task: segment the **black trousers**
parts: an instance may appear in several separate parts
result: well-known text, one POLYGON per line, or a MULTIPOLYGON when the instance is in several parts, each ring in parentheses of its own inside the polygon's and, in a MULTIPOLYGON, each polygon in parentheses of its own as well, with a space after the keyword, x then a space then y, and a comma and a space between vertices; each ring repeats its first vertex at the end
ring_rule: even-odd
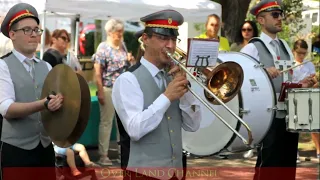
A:
POLYGON ((25 150, 0 141, 1 149, 1 164, 2 180, 45 180, 43 179, 50 180, 55 180, 56 176, 55 171, 55 156, 53 146, 51 143, 48 147, 44 148, 41 143, 35 148, 31 150, 25 150))
POLYGON ((256 164, 256 169, 255 173, 254 180, 284 180, 282 179, 291 180, 295 180, 296 170, 296 165, 298 145, 299 133, 293 133, 286 131, 286 126, 285 119, 279 119, 275 118, 271 126, 269 131, 258 149, 258 158, 256 164))

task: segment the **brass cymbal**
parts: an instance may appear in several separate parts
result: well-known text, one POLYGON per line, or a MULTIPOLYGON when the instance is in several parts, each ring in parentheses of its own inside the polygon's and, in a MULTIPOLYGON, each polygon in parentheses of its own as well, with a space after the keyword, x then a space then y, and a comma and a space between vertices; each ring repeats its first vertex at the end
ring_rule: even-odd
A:
POLYGON ((61 108, 55 112, 51 112, 47 110, 41 111, 41 117, 43 125, 48 135, 52 140, 56 144, 66 144, 64 143, 69 137, 75 128, 80 114, 81 96, 80 84, 77 76, 75 72, 68 66, 64 64, 59 64, 54 67, 48 74, 45 80, 42 91, 41 98, 45 98, 53 91, 57 94, 61 93, 64 98, 63 104, 61 108))
POLYGON ((81 104, 80 108, 79 117, 76 125, 72 133, 71 134, 68 138, 68 143, 69 141, 72 145, 77 142, 83 133, 87 125, 88 121, 90 117, 91 103, 91 99, 89 87, 86 81, 81 75, 77 74, 76 74, 78 78, 80 84, 81 94, 81 104))

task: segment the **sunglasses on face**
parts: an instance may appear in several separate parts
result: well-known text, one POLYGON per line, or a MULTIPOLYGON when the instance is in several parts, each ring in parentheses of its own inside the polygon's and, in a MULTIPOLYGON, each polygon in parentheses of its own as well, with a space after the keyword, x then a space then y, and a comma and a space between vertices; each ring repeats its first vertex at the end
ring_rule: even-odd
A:
POLYGON ((281 16, 279 17, 284 18, 284 16, 283 12, 271 12, 271 16, 276 19, 280 18, 278 17, 281 16))
POLYGON ((64 36, 60 36, 61 39, 66 42, 69 42, 69 39, 68 38, 64 36))
POLYGON ((247 32, 245 31, 252 32, 252 29, 248 28, 244 28, 243 27, 242 32, 247 32))

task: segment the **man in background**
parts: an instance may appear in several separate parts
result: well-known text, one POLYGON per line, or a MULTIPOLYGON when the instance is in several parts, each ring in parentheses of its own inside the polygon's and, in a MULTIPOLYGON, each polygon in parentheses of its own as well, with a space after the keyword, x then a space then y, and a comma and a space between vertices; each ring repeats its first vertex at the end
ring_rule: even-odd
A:
POLYGON ((228 40, 224 37, 218 35, 222 23, 220 18, 219 16, 215 14, 212 14, 207 17, 207 21, 205 26, 206 28, 206 32, 196 37, 197 38, 210 39, 214 39, 218 40, 220 44, 219 49, 219 51, 230 51, 230 46, 228 40))

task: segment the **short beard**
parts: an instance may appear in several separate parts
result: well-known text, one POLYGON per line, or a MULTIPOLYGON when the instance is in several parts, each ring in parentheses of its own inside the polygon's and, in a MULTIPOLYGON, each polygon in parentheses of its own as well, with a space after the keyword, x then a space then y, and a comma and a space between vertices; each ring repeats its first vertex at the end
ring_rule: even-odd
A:
POLYGON ((274 27, 268 27, 267 25, 266 29, 267 31, 273 34, 277 34, 277 33, 282 31, 282 27, 281 30, 278 29, 274 27))

